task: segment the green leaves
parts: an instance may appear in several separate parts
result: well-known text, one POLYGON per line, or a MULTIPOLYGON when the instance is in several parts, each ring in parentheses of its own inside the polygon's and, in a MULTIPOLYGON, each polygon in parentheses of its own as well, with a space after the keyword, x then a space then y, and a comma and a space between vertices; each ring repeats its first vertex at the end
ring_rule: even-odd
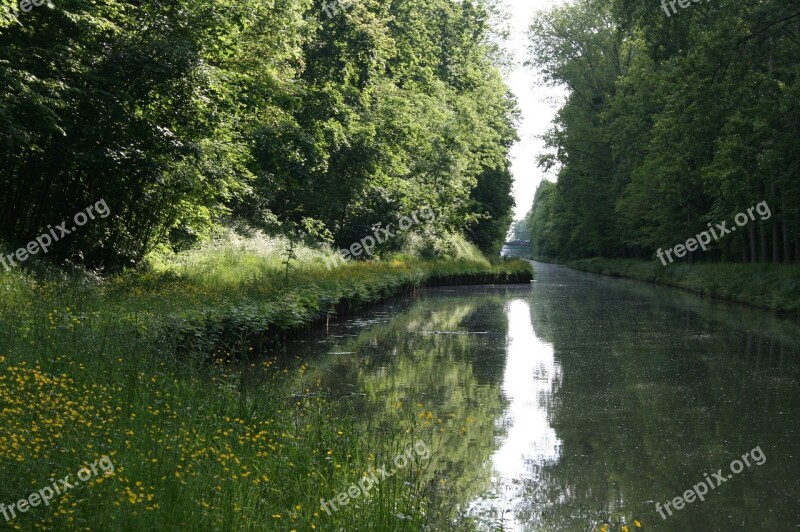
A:
POLYGON ((362 0, 333 18, 323 17, 318 1, 176 0, 136 3, 114 0, 97 4, 65 0, 52 8, 40 10, 0 31, 0 156, 7 171, 0 178, 6 194, 0 198, 0 236, 21 242, 101 196, 111 204, 116 215, 53 251, 54 256, 81 261, 93 266, 114 267, 136 263, 156 245, 166 243, 178 250, 209 233, 218 222, 238 220, 266 229, 313 219, 312 233, 341 244, 428 203, 439 213, 431 233, 470 230, 474 239, 487 249, 499 242, 497 227, 488 232, 474 223, 488 214, 495 225, 506 224, 510 194, 505 169, 507 150, 514 137, 511 121, 513 109, 493 61, 484 4, 403 0, 389 5, 375 0, 362 0), (497 180, 482 193, 473 193, 481 179, 497 180))
POLYGON ((709 4, 701 3, 668 18, 655 3, 649 7, 629 1, 599 2, 586 0, 545 13, 532 25, 532 60, 553 82, 565 84, 571 92, 547 140, 561 164, 557 191, 549 217, 537 231, 551 230, 550 248, 560 257, 612 256, 649 258, 654 250, 680 237, 703 230, 707 223, 729 218, 745 207, 761 201, 782 205, 778 217, 738 238, 719 243, 709 253, 691 255, 689 260, 739 257, 746 261, 787 261, 800 259, 795 241, 800 230, 797 216, 798 170, 796 99, 785 96, 798 86, 798 9, 776 1, 748 4, 723 0, 709 4))

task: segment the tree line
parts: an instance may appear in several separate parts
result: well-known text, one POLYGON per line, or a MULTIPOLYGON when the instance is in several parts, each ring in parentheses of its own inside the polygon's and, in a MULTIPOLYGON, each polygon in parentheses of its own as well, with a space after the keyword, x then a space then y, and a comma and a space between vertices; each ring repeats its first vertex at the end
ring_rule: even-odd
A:
POLYGON ((581 0, 539 15, 530 28, 530 62, 552 83, 567 87, 567 98, 546 138, 549 150, 539 161, 544 168, 557 170, 557 182, 542 182, 527 220, 534 256, 558 258, 612 257, 653 259, 658 248, 667 248, 707 229, 710 224, 733 220, 736 214, 765 201, 773 214, 768 220, 753 223, 703 249, 688 253, 683 261, 796 262, 800 260, 800 4, 797 0, 762 0, 755 2, 719 0, 689 4, 687 8, 666 13, 659 3, 630 0, 581 0))
POLYGON ((192 245, 220 224, 242 224, 271 231, 296 231, 344 247, 385 224, 429 204, 437 218, 420 229, 428 240, 463 234, 487 253, 498 251, 511 218, 512 199, 508 151, 515 138, 516 105, 499 73, 504 61, 492 21, 497 10, 490 0, 358 0, 328 16, 321 0, 148 0, 141 2, 60 0, 34 7, 11 0, 0 0, 0 207, 0 240, 20 244, 103 197, 113 215, 64 240, 53 253, 91 266, 112 268, 137 264, 154 246, 167 245, 178 251, 192 245))

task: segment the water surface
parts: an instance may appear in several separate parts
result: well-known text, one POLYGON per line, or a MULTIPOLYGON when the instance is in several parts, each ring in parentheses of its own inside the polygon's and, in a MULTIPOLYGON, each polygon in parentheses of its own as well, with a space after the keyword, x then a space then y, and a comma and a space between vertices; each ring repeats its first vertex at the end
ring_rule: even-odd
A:
POLYGON ((449 487, 447 528, 489 530, 599 530, 604 522, 618 531, 624 525, 665 530, 800 530, 800 350, 800 328, 797 321, 757 310, 710 301, 679 290, 577 272, 558 266, 536 264, 537 280, 528 286, 429 289, 333 327, 325 338, 296 344, 292 349, 311 363, 319 379, 334 393, 354 398, 365 417, 375 416, 401 427, 409 422, 397 405, 417 405, 423 414, 417 422, 436 427, 435 481, 449 487), (662 506, 721 470, 726 480, 700 500, 665 512, 662 506), (760 464, 750 455, 750 466, 732 475, 729 464, 757 447, 760 464))

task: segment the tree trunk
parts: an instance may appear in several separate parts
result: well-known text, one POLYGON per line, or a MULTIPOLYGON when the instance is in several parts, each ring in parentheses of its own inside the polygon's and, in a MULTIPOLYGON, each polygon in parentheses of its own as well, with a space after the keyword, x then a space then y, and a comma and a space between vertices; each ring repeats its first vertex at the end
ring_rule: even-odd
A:
MULTIPOLYGON (((780 244, 780 226, 774 218, 772 221, 772 262, 776 264, 781 263, 780 244)), ((773 205, 778 205, 777 201, 779 194, 777 187, 773 181, 771 188, 771 193, 773 205)), ((780 215, 783 216, 781 209, 780 215)))
POLYGON ((785 196, 781 193, 781 221, 783 240, 783 258, 784 263, 790 263, 792 260, 792 251, 787 220, 785 202, 785 196))
POLYGON ((748 241, 746 233, 742 233, 741 236, 742 245, 741 243, 742 263, 744 264, 748 264, 748 241))
POLYGON ((800 227, 797 222, 797 216, 795 216, 795 231, 797 231, 794 236, 794 259, 800 263, 800 230, 796 229, 800 227))

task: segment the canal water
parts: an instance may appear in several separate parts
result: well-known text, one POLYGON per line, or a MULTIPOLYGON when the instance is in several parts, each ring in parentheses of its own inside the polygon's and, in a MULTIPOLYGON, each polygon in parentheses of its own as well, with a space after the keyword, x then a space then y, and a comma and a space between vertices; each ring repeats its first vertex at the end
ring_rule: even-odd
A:
POLYGON ((291 350, 309 363, 321 384, 333 394, 354 399, 363 415, 401 428, 412 422, 431 426, 431 486, 443 487, 444 505, 453 510, 437 528, 456 530, 601 530, 606 523, 609 530, 771 530, 800 530, 800 327, 797 320, 749 308, 706 300, 685 291, 573 271, 563 267, 536 263, 536 280, 529 285, 431 288, 330 328, 324 338, 296 343, 291 350), (395 411, 403 404, 419 407, 420 415, 411 419, 395 411))

